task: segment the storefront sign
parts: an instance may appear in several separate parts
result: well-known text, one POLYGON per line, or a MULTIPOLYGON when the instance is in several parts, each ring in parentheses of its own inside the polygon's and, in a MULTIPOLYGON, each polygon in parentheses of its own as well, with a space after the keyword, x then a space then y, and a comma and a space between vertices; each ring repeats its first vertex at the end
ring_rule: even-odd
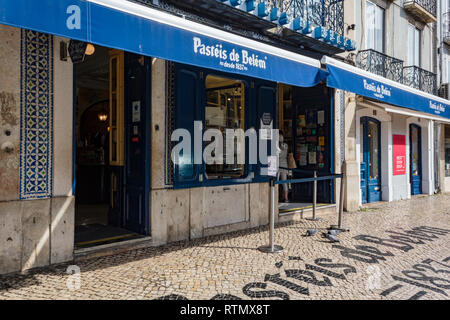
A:
POLYGON ((406 139, 405 135, 393 135, 392 140, 393 138, 393 175, 402 175, 406 174, 406 142, 405 144, 406 139))
POLYGON ((118 0, 38 0, 0 0, 0 23, 51 34, 153 57, 206 68, 235 73, 257 78, 305 87, 310 87, 319 83, 326 77, 326 73, 321 69, 319 61, 302 55, 281 49, 247 38, 178 17, 166 12, 128 1, 118 0))
POLYGON ((438 116, 446 118, 450 118, 450 106, 449 101, 422 91, 368 72, 328 57, 324 57, 323 62, 327 64, 327 70, 329 74, 327 78, 327 85, 334 88, 352 92, 360 95, 394 105, 438 116))

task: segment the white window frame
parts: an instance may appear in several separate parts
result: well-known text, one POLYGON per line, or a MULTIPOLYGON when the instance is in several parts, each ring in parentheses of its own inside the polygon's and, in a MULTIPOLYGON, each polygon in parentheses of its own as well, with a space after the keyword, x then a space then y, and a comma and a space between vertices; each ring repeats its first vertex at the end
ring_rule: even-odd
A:
POLYGON ((385 51, 385 32, 386 34, 385 25, 386 14, 385 9, 370 1, 366 0, 365 5, 365 43, 366 49, 372 49, 384 53, 385 51), (369 17, 370 12, 368 11, 373 9, 372 15, 373 16, 369 17))
POLYGON ((414 24, 408 23, 408 55, 407 59, 408 63, 408 66, 414 66, 421 67, 421 39, 422 35, 421 34, 421 30, 417 28, 414 24))

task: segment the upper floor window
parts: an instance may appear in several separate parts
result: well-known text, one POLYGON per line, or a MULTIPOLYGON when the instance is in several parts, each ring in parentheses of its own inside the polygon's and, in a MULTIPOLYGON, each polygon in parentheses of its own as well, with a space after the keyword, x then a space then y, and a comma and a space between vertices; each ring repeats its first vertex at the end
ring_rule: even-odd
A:
POLYGON ((373 49, 379 52, 384 52, 384 45, 385 23, 384 24, 385 16, 385 10, 369 1, 366 1, 365 17, 366 37, 366 49, 373 49))
POLYGON ((410 23, 408 26, 408 66, 416 66, 420 67, 420 30, 410 23))

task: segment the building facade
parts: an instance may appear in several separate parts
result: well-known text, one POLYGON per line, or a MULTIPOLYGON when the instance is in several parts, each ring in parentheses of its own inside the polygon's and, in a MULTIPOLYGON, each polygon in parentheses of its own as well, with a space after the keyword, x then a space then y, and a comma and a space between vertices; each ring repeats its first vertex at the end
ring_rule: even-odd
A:
MULTIPOLYGON (((438 62, 439 66, 438 71, 439 91, 439 95, 445 99, 449 99, 448 89, 450 64, 450 6, 448 1, 440 1, 440 8, 439 12, 441 21, 439 32, 439 49, 438 62)), ((443 124, 440 128, 440 147, 438 156, 440 171, 439 169, 440 183, 440 187, 443 192, 450 192, 450 130, 448 124, 443 124)))
MULTIPOLYGON (((354 210, 366 202, 406 199, 417 193, 431 194, 435 192, 435 127, 450 118, 448 100, 437 97, 436 67, 437 13, 412 1, 332 1, 324 0, 268 1, 88 0, 41 1, 19 0, 14 2, 0 1, 0 182, 0 273, 14 272, 71 260, 78 255, 125 243, 159 245, 261 226, 268 223, 270 210, 269 161, 274 141, 266 129, 281 129, 290 167, 281 170, 294 179, 310 178, 314 175, 332 177, 317 182, 317 201, 321 210, 337 211, 340 188, 333 175, 345 171, 344 208, 354 210), (222 161, 215 150, 232 150, 229 161, 222 161), (219 142, 231 130, 232 140, 219 142), (31 13, 42 12, 38 18, 31 13)), ((313 182, 280 185, 280 202, 276 196, 276 221, 281 222, 299 218, 311 205, 313 194, 313 182), (285 191, 290 202, 283 202, 285 191)))
MULTIPOLYGON (((371 99, 363 95, 348 98, 350 109, 346 115, 346 137, 349 144, 346 148, 347 177, 346 208, 354 211, 362 204, 383 200, 387 201, 407 199, 416 194, 433 194, 439 190, 439 177, 435 173, 439 165, 435 158, 439 147, 438 127, 447 121, 439 112, 435 113, 406 104, 383 103, 383 99, 371 99)), ((358 49, 355 56, 349 57, 356 67, 376 75, 393 84, 398 83, 403 90, 411 88, 433 95, 437 95, 438 86, 437 69, 438 28, 441 24, 438 8, 439 3, 435 1, 367 1, 354 1, 354 23, 359 25, 354 34, 358 49)))

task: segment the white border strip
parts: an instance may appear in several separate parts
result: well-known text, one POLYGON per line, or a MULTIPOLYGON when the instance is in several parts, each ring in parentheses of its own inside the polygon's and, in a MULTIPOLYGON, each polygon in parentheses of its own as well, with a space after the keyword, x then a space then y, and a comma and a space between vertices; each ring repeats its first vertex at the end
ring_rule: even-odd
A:
POLYGON ((450 123, 450 120, 447 120, 443 118, 428 116, 412 112, 394 109, 390 107, 384 107, 384 110, 387 112, 393 113, 400 114, 413 117, 427 119, 442 122, 450 123))
POLYGON ((325 55, 322 59, 322 63, 342 69, 350 72, 356 74, 378 81, 411 93, 422 96, 428 99, 436 101, 449 105, 450 101, 442 98, 422 91, 408 86, 394 81, 372 73, 370 72, 356 67, 329 57, 325 55))
POLYGON ((220 41, 225 41, 237 45, 260 51, 271 55, 301 63, 321 69, 321 64, 319 60, 308 57, 275 47, 250 39, 227 32, 191 21, 178 17, 168 13, 128 1, 120 0, 86 0, 89 2, 137 16, 171 26, 200 34, 206 36, 214 38, 220 41))
POLYGON ((386 112, 399 114, 412 117, 419 118, 427 119, 440 122, 450 123, 450 119, 445 118, 437 116, 432 116, 421 112, 406 108, 393 106, 389 104, 384 103, 365 100, 361 102, 357 102, 357 104, 362 106, 366 108, 377 109, 382 110, 386 112))

